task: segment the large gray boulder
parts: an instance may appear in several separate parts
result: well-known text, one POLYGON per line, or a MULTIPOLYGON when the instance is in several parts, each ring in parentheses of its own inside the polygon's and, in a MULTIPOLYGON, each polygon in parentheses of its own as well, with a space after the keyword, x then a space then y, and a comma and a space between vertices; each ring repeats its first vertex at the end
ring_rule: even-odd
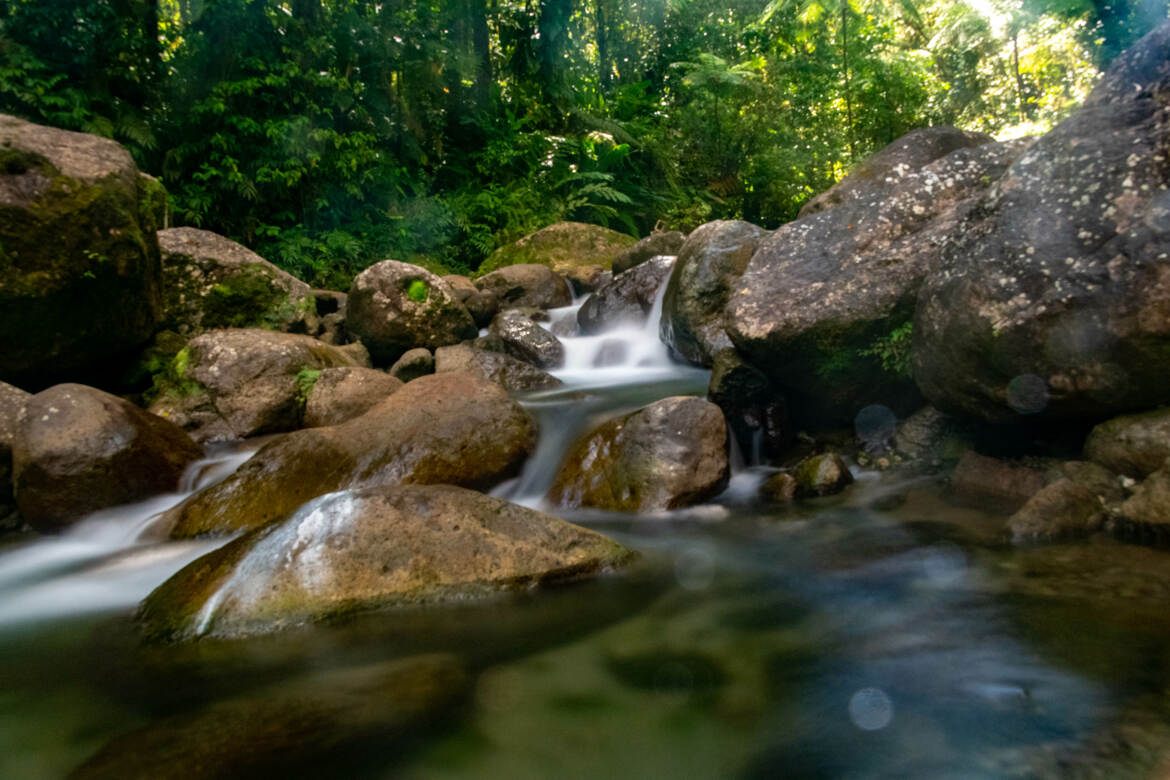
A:
POLYGON ((195 338, 179 353, 156 383, 157 396, 150 406, 150 411, 172 421, 189 432, 197 441, 230 440, 263 434, 295 430, 301 426, 305 403, 312 385, 322 369, 359 365, 358 361, 347 352, 307 336, 256 329, 232 329, 207 332, 195 338))
POLYGON ((159 230, 158 240, 162 258, 162 285, 164 304, 163 327, 189 337, 212 329, 254 327, 315 335, 318 329, 317 297, 308 285, 273 265, 242 245, 213 232, 187 227, 159 230))
POLYGON ((346 331, 362 340, 376 366, 389 366, 411 348, 424 347, 431 350, 475 337, 478 331, 471 315, 448 285, 437 276, 420 267, 392 260, 385 260, 368 268, 356 277, 349 292, 346 311, 346 331))
POLYGON ((406 384, 366 413, 339 425, 297 431, 268 443, 229 478, 198 493, 161 516, 154 535, 169 534, 176 538, 254 529, 283 519, 311 499, 337 490, 396 484, 450 484, 485 490, 516 474, 535 446, 536 426, 530 415, 494 383, 468 373, 452 372, 421 377, 406 384))
POLYGON ((0 380, 31 387, 87 372, 100 373, 112 360, 128 354, 151 338, 161 313, 159 249, 155 233, 166 211, 166 192, 156 180, 139 173, 129 153, 116 142, 93 135, 63 131, 0 115, 0 276, 0 380))
POLYGON ((615 278, 590 296, 578 311, 577 321, 581 331, 586 334, 594 334, 622 325, 640 325, 647 320, 660 289, 670 274, 675 262, 675 256, 662 255, 644 262, 615 278))
POLYGON ((474 282, 479 290, 495 297, 499 311, 514 308, 533 307, 547 310, 572 304, 572 294, 568 283, 563 277, 546 266, 537 264, 520 264, 505 267, 482 276, 474 282))
POLYGON ((750 223, 739 221, 716 221, 702 225, 690 234, 678 254, 664 296, 660 333, 663 341, 676 353, 693 363, 710 367, 716 353, 732 346, 725 331, 724 310, 749 262, 770 232, 750 223))
MULTIPOLYGON (((1025 146, 1027 141, 962 148, 921 167, 897 166, 884 178, 861 182, 838 204, 783 226, 762 242, 731 296, 726 312, 729 337, 750 362, 767 372, 786 393, 799 424, 848 424, 863 407, 878 402, 905 416, 922 404, 910 371, 911 322, 918 293, 927 274, 938 266, 940 245, 954 233, 960 221, 1025 146)), ((896 143, 903 152, 913 144, 896 143)))
POLYGON ((614 259, 612 266, 612 271, 615 277, 657 256, 677 256, 687 237, 679 231, 658 231, 640 239, 637 243, 625 250, 614 259))
POLYGON ((203 449, 175 424, 149 413, 120 398, 83 385, 61 383, 26 399, 12 446, 13 474, 17 505, 24 520, 40 531, 55 531, 93 511, 176 490, 186 466, 203 455, 203 449))
POLYGON ((681 508, 705 501, 722 491, 729 481, 728 434, 721 410, 713 404, 693 397, 670 397, 603 424, 580 439, 567 454, 547 497, 556 504, 572 507, 585 507, 630 512, 648 512, 681 508))
POLYGON ((1170 168, 1164 163, 1170 135, 1170 22, 1156 29, 1115 61, 1083 106, 1024 153, 946 241, 941 262, 922 290, 914 320, 913 372, 921 390, 942 411, 961 412, 989 421, 1006 422, 1028 417, 1097 419, 1170 402, 1170 195, 1170 168))
POLYGON ((153 592, 143 603, 139 615, 148 636, 169 640, 262 633, 299 623, 316 621, 360 609, 466 599, 594 574, 630 559, 631 551, 599 534, 533 510, 463 488, 446 485, 396 485, 335 492, 310 501, 281 523, 252 532, 189 565, 153 592))

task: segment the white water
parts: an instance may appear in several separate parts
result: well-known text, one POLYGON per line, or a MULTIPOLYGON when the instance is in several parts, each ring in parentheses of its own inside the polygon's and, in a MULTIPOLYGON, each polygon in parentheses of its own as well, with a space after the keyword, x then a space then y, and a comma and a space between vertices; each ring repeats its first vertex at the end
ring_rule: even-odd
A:
POLYGON ((189 465, 178 492, 96 512, 81 520, 60 535, 44 537, 27 544, 16 545, 0 553, 0 625, 59 618, 65 616, 131 607, 183 566, 224 543, 225 539, 178 542, 155 542, 141 539, 142 533, 158 514, 176 505, 192 493, 224 479, 248 459, 260 444, 251 441, 246 449, 210 456, 189 465))

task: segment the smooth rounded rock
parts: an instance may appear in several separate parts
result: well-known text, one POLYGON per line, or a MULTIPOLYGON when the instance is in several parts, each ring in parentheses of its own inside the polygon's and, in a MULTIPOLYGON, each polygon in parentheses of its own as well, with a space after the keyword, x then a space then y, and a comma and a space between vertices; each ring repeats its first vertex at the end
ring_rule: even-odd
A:
POLYGON ((558 338, 535 322, 522 311, 514 309, 502 312, 495 317, 489 329, 489 334, 497 338, 502 342, 505 352, 510 355, 540 368, 556 368, 564 362, 564 348, 558 338))
POLYGON ((677 256, 687 237, 679 231, 661 231, 652 233, 641 239, 637 243, 625 250, 614 259, 612 267, 613 274, 617 276, 655 257, 663 255, 670 256, 677 256))
POLYGON ((539 368, 502 352, 484 349, 466 343, 435 350, 435 374, 453 372, 470 372, 499 385, 508 391, 521 392, 553 388, 563 384, 560 380, 539 368))
POLYGON ((819 497, 839 493, 854 481, 851 472, 839 455, 830 452, 805 458, 792 470, 795 481, 795 493, 797 497, 819 497))
POLYGON ((510 265, 525 264, 537 264, 546 266, 559 273, 578 266, 599 266, 604 269, 610 269, 615 258, 623 251, 636 243, 636 238, 600 226, 574 222, 560 222, 546 227, 514 242, 497 249, 480 265, 480 272, 487 273, 510 265))
POLYGON ((1084 453, 1086 458, 1114 471, 1133 477, 1142 478, 1158 470, 1170 455, 1170 409, 1160 409, 1149 412, 1118 417, 1100 424, 1093 428, 1085 442, 1084 453))
POLYGON ((390 375, 404 382, 408 382, 423 376, 435 373, 435 362, 433 354, 425 348, 416 348, 406 352, 393 364, 389 370, 390 375))
POLYGON ((336 425, 364 414, 402 386, 404 381, 375 369, 359 367, 322 368, 307 395, 302 425, 307 428, 336 425))
POLYGON ((563 277, 545 266, 533 264, 521 264, 505 267, 479 278, 476 283, 480 291, 493 294, 498 302, 499 311, 521 307, 532 307, 547 309, 570 305, 572 301, 572 295, 568 284, 563 277))

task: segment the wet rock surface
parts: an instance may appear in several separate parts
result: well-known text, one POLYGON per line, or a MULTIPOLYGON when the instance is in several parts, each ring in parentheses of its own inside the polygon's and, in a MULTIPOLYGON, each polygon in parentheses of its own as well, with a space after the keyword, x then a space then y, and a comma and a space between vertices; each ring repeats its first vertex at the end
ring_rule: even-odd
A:
POLYGON ((606 423, 579 440, 569 452, 548 495, 550 501, 560 505, 639 512, 680 508, 701 502, 718 494, 727 484, 729 473, 727 429, 721 411, 713 404, 696 398, 674 397, 656 402, 641 410, 606 423))
POLYGON ((614 259, 612 267, 613 274, 617 276, 639 265, 660 255, 671 256, 677 256, 686 239, 685 235, 678 231, 661 231, 652 233, 641 239, 637 243, 625 250, 614 259))
POLYGON ((840 456, 835 453, 824 453, 806 458, 796 465, 792 475, 795 482, 795 495, 800 498, 826 496, 841 492, 854 481, 853 477, 848 467, 840 456))
POLYGON ((745 362, 733 348, 719 351, 714 360, 708 390, 709 399, 722 409, 731 431, 745 459, 753 463, 766 458, 779 458, 792 441, 793 433, 784 396, 765 374, 745 362))
POLYGON ((564 362, 564 349, 558 338, 535 322, 522 310, 513 309, 502 312, 495 317, 489 329, 489 335, 499 339, 505 352, 513 357, 541 368, 556 368, 564 362))
POLYGON ((1121 416, 1097 425, 1091 432, 1085 443, 1084 452, 1086 458, 1119 473, 1138 478, 1142 478, 1161 468, 1162 464, 1170 455, 1170 409, 1161 409, 1140 414, 1121 416))
POLYGON ((1170 172, 1164 160, 1170 135, 1165 96, 1170 93, 1170 26, 1163 25, 1115 61, 1081 108, 1028 148, 945 243, 939 268, 930 275, 920 297, 914 319, 913 372, 920 389, 939 409, 966 413, 990 421, 1011 421, 1026 417, 1097 419, 1170 402, 1170 363, 1165 359, 1170 322, 1166 301, 1170 299, 1170 195, 1170 172))
POLYGON ((972 503, 984 503, 1000 509, 1014 510, 1020 507, 1047 484, 1048 479, 1044 470, 1021 464, 1009 462, 981 455, 973 451, 963 453, 950 479, 950 490, 952 495, 961 501, 972 503))
POLYGON ((1066 478, 1062 478, 1040 489, 1008 520, 1008 528, 1014 542, 1037 541, 1049 541, 1087 536, 1102 527, 1105 517, 1101 501, 1091 489, 1066 478))
POLYGON ((577 321, 584 334, 595 334, 623 324, 638 325, 646 321, 653 306, 659 289, 670 273, 675 259, 670 256, 661 256, 648 260, 629 272, 615 278, 588 298, 578 312, 577 321))
POLYGON ((342 489, 399 484, 449 484, 485 490, 515 474, 535 446, 536 427, 533 419, 496 384, 466 372, 448 372, 412 380, 362 416, 336 426, 297 431, 267 444, 227 480, 201 491, 160 517, 153 534, 185 538, 212 533, 229 533, 261 527, 283 519, 312 498, 342 489))
POLYGON ((345 351, 307 336, 254 329, 231 329, 208 332, 193 339, 173 361, 156 385, 157 396, 148 409, 152 412, 166 418, 189 432, 197 441, 228 440, 297 429, 301 425, 306 397, 305 389, 315 378, 313 374, 321 369, 361 365, 359 361, 345 351))
POLYGON ((0 531, 16 523, 7 521, 17 509, 13 492, 12 449, 18 431, 18 421, 25 405, 32 395, 14 386, 0 382, 0 531))
POLYGON ((20 513, 29 524, 41 531, 56 531, 90 512, 176 490, 186 466, 203 455, 202 448, 175 424, 144 411, 126 401, 88 386, 62 383, 26 399, 12 445, 13 484, 20 513))
POLYGON ((157 641, 261 633, 346 612, 383 606, 462 600, 595 574, 621 564, 633 555, 614 541, 563 520, 467 489, 445 485, 399 485, 332 493, 310 502, 280 524, 249 534, 189 565, 145 599, 138 615, 145 635, 157 641))
POLYGON ((546 266, 535 264, 520 264, 505 267, 487 274, 476 280, 476 285, 481 292, 494 295, 498 303, 498 311, 521 307, 533 307, 545 309, 567 306, 572 302, 572 295, 568 284, 564 278, 546 266))
POLYGON ((435 374, 453 372, 470 372, 499 385, 508 391, 520 392, 558 387, 563 382, 543 370, 503 352, 479 348, 471 344, 462 344, 435 350, 435 374))
POLYGON ((128 151, 116 142, 95 135, 62 131, 0 114, 0 145, 5 163, 0 175, 0 332, 0 379, 37 390, 53 382, 104 371, 106 362, 125 356, 149 340, 161 314, 160 264, 156 230, 160 227, 166 202, 166 191, 158 181, 139 173, 128 151))
POLYGON ((449 286, 438 277, 421 267, 392 260, 386 260, 369 267, 357 276, 349 292, 346 314, 346 330, 362 340, 376 366, 390 366, 408 350, 418 347, 433 349, 474 337, 478 333, 472 316, 449 286))
POLYGON ((690 234, 680 250, 664 294, 662 323, 660 329, 662 339, 676 353, 692 363, 709 367, 716 352, 732 346, 725 330, 724 311, 751 259, 770 233, 762 228, 743 221, 716 221, 702 225, 690 234))
MULTIPOLYGON (((162 258, 163 326, 189 338, 209 330, 233 327, 253 327, 316 335, 318 328, 318 299, 308 285, 278 268, 242 245, 210 231, 181 227, 158 231, 158 241, 162 258)), ((338 310, 338 302, 334 301, 333 313, 338 310)))
POLYGON ((306 428, 336 425, 364 414, 402 386, 401 380, 375 369, 359 367, 322 368, 307 394, 302 424, 306 428))

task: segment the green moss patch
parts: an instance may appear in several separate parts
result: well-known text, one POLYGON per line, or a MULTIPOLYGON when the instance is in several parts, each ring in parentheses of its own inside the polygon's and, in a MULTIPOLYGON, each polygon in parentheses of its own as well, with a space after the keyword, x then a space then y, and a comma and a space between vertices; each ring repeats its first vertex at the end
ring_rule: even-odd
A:
POLYGON ((202 326, 207 329, 258 327, 275 328, 282 306, 290 305, 286 293, 274 284, 269 274, 259 266, 249 266, 215 286, 205 296, 202 326))
POLYGON ((418 279, 414 279, 407 282, 405 286, 405 292, 407 297, 418 304, 426 301, 429 295, 429 288, 425 281, 418 279))

